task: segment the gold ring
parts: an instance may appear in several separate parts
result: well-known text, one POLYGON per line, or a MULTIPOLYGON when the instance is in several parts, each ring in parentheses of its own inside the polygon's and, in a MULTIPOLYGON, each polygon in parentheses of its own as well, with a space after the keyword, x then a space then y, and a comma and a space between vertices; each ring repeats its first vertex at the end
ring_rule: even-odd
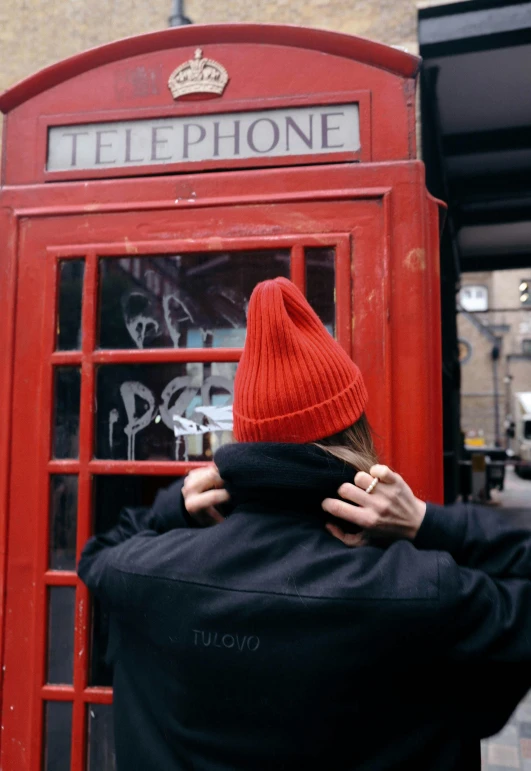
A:
POLYGON ((369 486, 366 490, 367 495, 368 494, 371 494, 377 485, 379 481, 379 479, 375 477, 369 486))

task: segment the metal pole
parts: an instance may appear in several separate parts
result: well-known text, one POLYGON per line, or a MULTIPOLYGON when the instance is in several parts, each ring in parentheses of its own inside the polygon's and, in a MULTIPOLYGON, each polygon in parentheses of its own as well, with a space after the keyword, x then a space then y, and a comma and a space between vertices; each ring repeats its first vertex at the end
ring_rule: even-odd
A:
POLYGON ((498 364, 500 353, 500 345, 494 345, 491 354, 492 361, 494 396, 494 413, 495 447, 501 447, 500 425, 499 404, 499 394, 498 371, 498 364))
POLYGON ((512 381, 513 377, 510 373, 510 359, 508 355, 506 357, 506 374, 504 378, 504 381, 506 385, 506 392, 505 396, 506 400, 506 417, 505 421, 506 433, 506 449, 508 450, 512 449, 512 440, 514 437, 514 420, 512 400, 512 381))
POLYGON ((173 5, 173 9, 172 14, 169 18, 169 26, 174 27, 192 24, 192 22, 184 13, 184 0, 174 0, 173 5))

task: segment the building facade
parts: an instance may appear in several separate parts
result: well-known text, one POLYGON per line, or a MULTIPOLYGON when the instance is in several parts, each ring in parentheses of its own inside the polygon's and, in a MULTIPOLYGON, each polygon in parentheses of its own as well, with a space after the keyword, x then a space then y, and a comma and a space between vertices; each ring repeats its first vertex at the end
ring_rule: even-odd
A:
POLYGON ((483 438, 487 446, 498 442, 505 446, 506 436, 506 424, 513 416, 513 393, 531 390, 531 291, 531 270, 516 269, 512 270, 463 274, 459 296, 458 331, 460 342, 461 376, 461 426, 465 435, 472 439, 483 438))

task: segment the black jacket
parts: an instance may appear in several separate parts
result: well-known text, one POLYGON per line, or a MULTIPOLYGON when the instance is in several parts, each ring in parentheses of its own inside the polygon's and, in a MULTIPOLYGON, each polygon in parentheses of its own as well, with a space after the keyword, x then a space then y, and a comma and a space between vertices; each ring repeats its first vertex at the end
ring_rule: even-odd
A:
POLYGON ((125 510, 116 529, 88 541, 79 564, 79 576, 108 608, 120 635, 114 658, 114 716, 118 771, 313 769, 460 771, 479 769, 479 738, 500 729, 530 684, 531 629, 531 533, 507 529, 500 516, 468 505, 444 509, 430 504, 416 541, 349 550, 325 531, 319 502, 352 477, 352 470, 313 446, 253 444, 224 446, 215 459, 232 496, 233 510, 222 524, 208 529, 195 529, 185 513, 179 483, 160 493, 152 509, 125 510))

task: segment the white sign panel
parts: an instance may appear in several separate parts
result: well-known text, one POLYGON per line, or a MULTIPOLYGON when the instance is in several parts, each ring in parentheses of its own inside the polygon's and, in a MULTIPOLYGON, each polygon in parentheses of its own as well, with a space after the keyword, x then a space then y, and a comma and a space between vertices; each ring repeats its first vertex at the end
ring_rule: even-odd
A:
POLYGON ((48 131, 48 148, 47 171, 89 170, 211 161, 235 161, 243 159, 330 154, 356 151, 360 150, 359 108, 357 104, 327 105, 188 117, 176 117, 50 127, 48 131))

